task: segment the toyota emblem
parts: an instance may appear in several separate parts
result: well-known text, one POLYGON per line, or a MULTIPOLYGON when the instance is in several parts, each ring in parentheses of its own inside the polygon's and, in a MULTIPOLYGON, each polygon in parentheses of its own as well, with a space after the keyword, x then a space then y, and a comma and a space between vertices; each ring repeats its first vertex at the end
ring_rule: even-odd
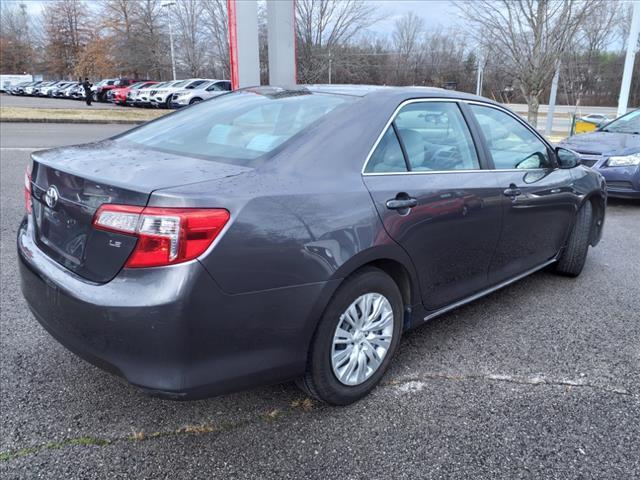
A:
POLYGON ((46 191, 44 197, 45 202, 49 208, 54 209, 59 199, 59 193, 57 187, 54 185, 50 185, 46 191))

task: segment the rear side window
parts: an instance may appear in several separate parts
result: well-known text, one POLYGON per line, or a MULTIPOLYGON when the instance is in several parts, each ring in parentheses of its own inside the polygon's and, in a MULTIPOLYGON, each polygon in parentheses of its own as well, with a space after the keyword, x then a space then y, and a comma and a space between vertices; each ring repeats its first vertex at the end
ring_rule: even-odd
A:
POLYGON ((246 90, 220 96, 214 100, 200 103, 139 128, 120 137, 120 141, 127 141, 172 153, 192 155, 240 165, 250 165, 253 160, 266 156, 302 130, 334 110, 354 101, 355 97, 316 93, 298 90, 292 91, 280 90, 263 93, 259 91, 246 90))
POLYGON ((418 172, 460 170, 472 170, 480 168, 474 143, 466 123, 456 102, 417 102, 408 104, 401 109, 373 153, 366 167, 365 173, 388 172, 418 172), (406 162, 402 149, 406 155, 406 162))
POLYGON ((472 104, 470 107, 478 122, 493 160, 496 169, 520 169, 545 168, 550 166, 549 154, 545 143, 543 142, 521 123, 510 115, 494 108, 472 104))
POLYGON ((407 170, 405 159, 396 134, 392 126, 390 126, 381 139, 371 157, 367 165, 365 172, 370 173, 406 172, 407 170))

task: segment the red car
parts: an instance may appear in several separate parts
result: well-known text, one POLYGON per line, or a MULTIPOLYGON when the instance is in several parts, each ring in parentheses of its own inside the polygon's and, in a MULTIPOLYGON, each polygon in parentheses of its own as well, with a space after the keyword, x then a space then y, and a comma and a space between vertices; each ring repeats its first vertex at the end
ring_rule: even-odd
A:
POLYGON ((114 81, 110 80, 98 83, 95 87, 94 94, 94 100, 101 102, 108 102, 108 97, 109 91, 114 89, 123 87, 127 87, 143 80, 138 80, 126 78, 119 78, 114 81))
POLYGON ((132 91, 157 83, 158 82, 152 81, 141 81, 125 87, 120 87, 113 89, 112 98, 114 103, 120 105, 126 105, 127 103, 128 94, 132 91))

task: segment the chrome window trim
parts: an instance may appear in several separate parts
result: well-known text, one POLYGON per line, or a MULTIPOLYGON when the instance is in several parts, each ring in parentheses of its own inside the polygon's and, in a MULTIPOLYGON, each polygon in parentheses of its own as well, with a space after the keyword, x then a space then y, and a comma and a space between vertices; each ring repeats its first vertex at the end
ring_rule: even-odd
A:
POLYGON ((546 171, 551 169, 549 168, 541 168, 519 169, 472 169, 448 170, 440 171, 442 170, 422 171, 400 172, 370 172, 361 174, 364 176, 376 176, 399 175, 414 175, 437 174, 446 174, 469 173, 482 173, 505 172, 523 172, 546 171))
MULTIPOLYGON (((392 172, 366 172, 366 168, 374 152, 387 130, 398 114, 401 109, 406 105, 414 103, 441 102, 473 104, 486 107, 493 108, 509 115, 526 128, 537 138, 543 142, 549 149, 553 150, 552 145, 531 126, 520 117, 504 107, 476 100, 472 100, 449 98, 425 98, 421 99, 411 99, 403 101, 396 108, 382 130, 369 152, 361 170, 361 176, 413 175, 436 174, 472 173, 483 172, 519 172, 542 171, 551 169, 554 167, 545 167, 526 169, 485 169, 481 168, 477 169, 444 170, 392 172)), ((474 141, 474 146, 477 150, 477 146, 474 141)))

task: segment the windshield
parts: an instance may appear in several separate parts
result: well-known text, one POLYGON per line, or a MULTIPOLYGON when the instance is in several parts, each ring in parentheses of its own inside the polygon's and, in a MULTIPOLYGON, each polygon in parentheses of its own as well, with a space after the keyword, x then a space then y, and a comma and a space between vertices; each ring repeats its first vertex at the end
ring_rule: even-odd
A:
POLYGON ((353 101, 354 97, 327 94, 313 93, 303 90, 290 91, 270 89, 268 93, 250 90, 242 91, 220 96, 212 100, 200 103, 136 129, 119 137, 119 141, 126 141, 172 153, 189 155, 241 165, 251 165, 261 157, 266 157, 292 137, 336 108, 353 101))
POLYGON ((603 132, 621 133, 640 134, 640 108, 619 118, 606 125, 602 130, 603 132))
POLYGON ((181 87, 190 82, 186 80, 183 81, 181 81, 167 85, 169 87, 176 88, 181 87))

